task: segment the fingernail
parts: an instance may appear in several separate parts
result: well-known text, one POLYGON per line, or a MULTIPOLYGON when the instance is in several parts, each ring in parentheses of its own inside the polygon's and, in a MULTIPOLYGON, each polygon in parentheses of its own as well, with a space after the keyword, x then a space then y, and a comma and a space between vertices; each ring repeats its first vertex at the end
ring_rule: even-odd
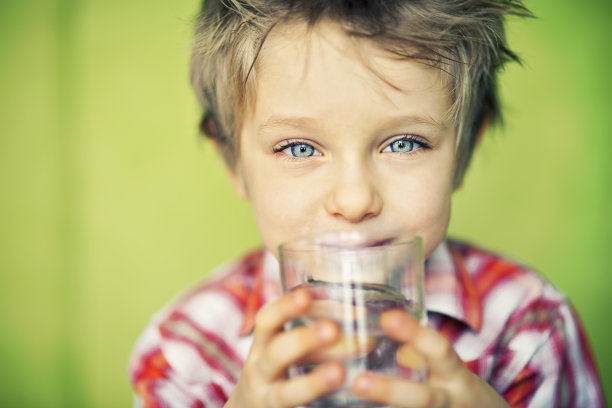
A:
POLYGON ((393 327, 393 328, 401 326, 402 322, 404 316, 400 313, 396 312, 398 311, 392 310, 394 311, 389 311, 385 313, 381 316, 381 323, 384 324, 389 327, 393 327))
POLYGON ((339 368, 339 367, 332 366, 330 367, 326 367, 324 374, 325 378, 328 383, 333 384, 340 383, 342 380, 342 373, 339 368))
POLYGON ((359 392, 361 393, 365 393, 370 389, 371 385, 371 379, 366 375, 360 375, 354 380, 353 385, 354 390, 359 392))
POLYGON ((308 300, 306 292, 302 290, 299 290, 293 293, 293 302, 296 307, 301 309, 302 308, 307 304, 308 300))
POLYGON ((323 341, 328 341, 334 338, 336 333, 335 327, 329 322, 320 321, 316 323, 316 330, 318 338, 323 341))
POLYGON ((381 316, 381 325, 389 330, 396 331, 404 329, 408 326, 407 325, 413 324, 414 320, 409 316, 402 312, 397 310, 386 312, 381 316))

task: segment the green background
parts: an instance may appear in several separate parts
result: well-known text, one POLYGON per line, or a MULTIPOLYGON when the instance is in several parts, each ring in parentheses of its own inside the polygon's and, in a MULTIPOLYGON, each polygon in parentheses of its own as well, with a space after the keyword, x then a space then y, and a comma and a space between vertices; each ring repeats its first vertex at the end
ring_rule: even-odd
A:
MULTIPOLYGON (((212 268, 260 242, 248 206, 234 196, 211 146, 197 138, 198 109, 187 82, 190 33, 198 1, 90 0, 11 0, 0 2, 0 399, 5 407, 128 407, 132 401, 125 370, 130 347, 153 312, 212 268)), ((512 20, 507 34, 526 64, 509 67, 501 80, 507 127, 486 135, 461 190, 455 194, 451 234, 508 254, 540 270, 572 299, 589 333, 607 395, 612 393, 612 351, 606 344, 612 333, 606 320, 612 311, 610 267, 612 220, 611 108, 609 71, 612 34, 606 27, 612 7, 607 1, 534 0, 527 3, 539 19, 523 21, 512 20)))

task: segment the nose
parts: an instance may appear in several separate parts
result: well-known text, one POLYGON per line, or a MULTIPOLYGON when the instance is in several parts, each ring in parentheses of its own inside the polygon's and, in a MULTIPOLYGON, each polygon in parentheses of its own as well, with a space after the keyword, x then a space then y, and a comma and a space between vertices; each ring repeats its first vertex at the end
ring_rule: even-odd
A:
POLYGON ((351 223, 358 223, 375 217, 379 215, 383 206, 383 201, 377 189, 374 181, 363 171, 349 171, 339 173, 334 184, 333 182, 330 191, 325 200, 325 208, 328 213, 336 218, 342 219, 351 223))

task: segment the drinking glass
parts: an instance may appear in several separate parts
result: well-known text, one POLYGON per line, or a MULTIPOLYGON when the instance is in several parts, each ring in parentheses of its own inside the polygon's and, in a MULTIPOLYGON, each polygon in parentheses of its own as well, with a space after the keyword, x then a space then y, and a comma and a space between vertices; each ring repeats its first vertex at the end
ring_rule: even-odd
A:
POLYGON ((419 237, 406 234, 396 234, 392 237, 380 237, 352 231, 345 231, 297 239, 279 246, 282 285, 284 292, 306 287, 313 299, 311 307, 306 314, 288 323, 286 329, 312 324, 318 318, 328 318, 338 323, 341 333, 340 339, 325 352, 319 353, 319 360, 308 361, 289 367, 289 377, 306 374, 322 362, 332 360, 339 361, 346 367, 346 381, 340 389, 310 403, 308 407, 335 407, 340 406, 363 407, 374 407, 379 405, 359 400, 350 390, 350 384, 357 375, 366 371, 373 371, 379 374, 421 380, 425 373, 398 365, 397 352, 400 344, 386 335, 380 325, 379 318, 384 311, 395 309, 404 310, 423 323, 427 320, 424 304, 424 266, 422 242, 419 237))

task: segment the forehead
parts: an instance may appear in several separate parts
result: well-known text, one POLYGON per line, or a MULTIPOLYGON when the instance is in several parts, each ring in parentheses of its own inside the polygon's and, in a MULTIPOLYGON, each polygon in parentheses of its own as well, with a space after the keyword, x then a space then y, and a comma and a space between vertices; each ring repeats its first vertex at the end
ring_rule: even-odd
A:
MULTIPOLYGON (((243 125, 253 130, 270 122, 280 123, 278 118, 308 118, 313 125, 310 130, 316 133, 320 131, 372 133, 401 130, 402 124, 425 123, 440 128, 451 127, 450 98, 445 78, 440 70, 415 61, 396 57, 372 41, 349 36, 339 25, 327 22, 322 22, 309 29, 305 24, 283 25, 276 27, 270 34, 262 48, 255 67, 250 98, 243 125)), ((306 126, 291 126, 301 128, 306 126)))
POLYGON ((304 23, 282 24, 274 28, 263 45, 254 68, 249 100, 252 114, 264 102, 277 98, 288 104, 301 102, 308 104, 325 102, 326 106, 337 106, 343 104, 369 103, 374 108, 390 110, 405 110, 409 98, 414 108, 419 105, 422 111, 440 121, 447 121, 450 107, 450 95, 447 75, 440 69, 428 66, 421 62, 394 55, 372 40, 349 36, 343 28, 337 24, 325 20, 310 28, 304 23), (350 100, 358 95, 361 100, 350 100))

